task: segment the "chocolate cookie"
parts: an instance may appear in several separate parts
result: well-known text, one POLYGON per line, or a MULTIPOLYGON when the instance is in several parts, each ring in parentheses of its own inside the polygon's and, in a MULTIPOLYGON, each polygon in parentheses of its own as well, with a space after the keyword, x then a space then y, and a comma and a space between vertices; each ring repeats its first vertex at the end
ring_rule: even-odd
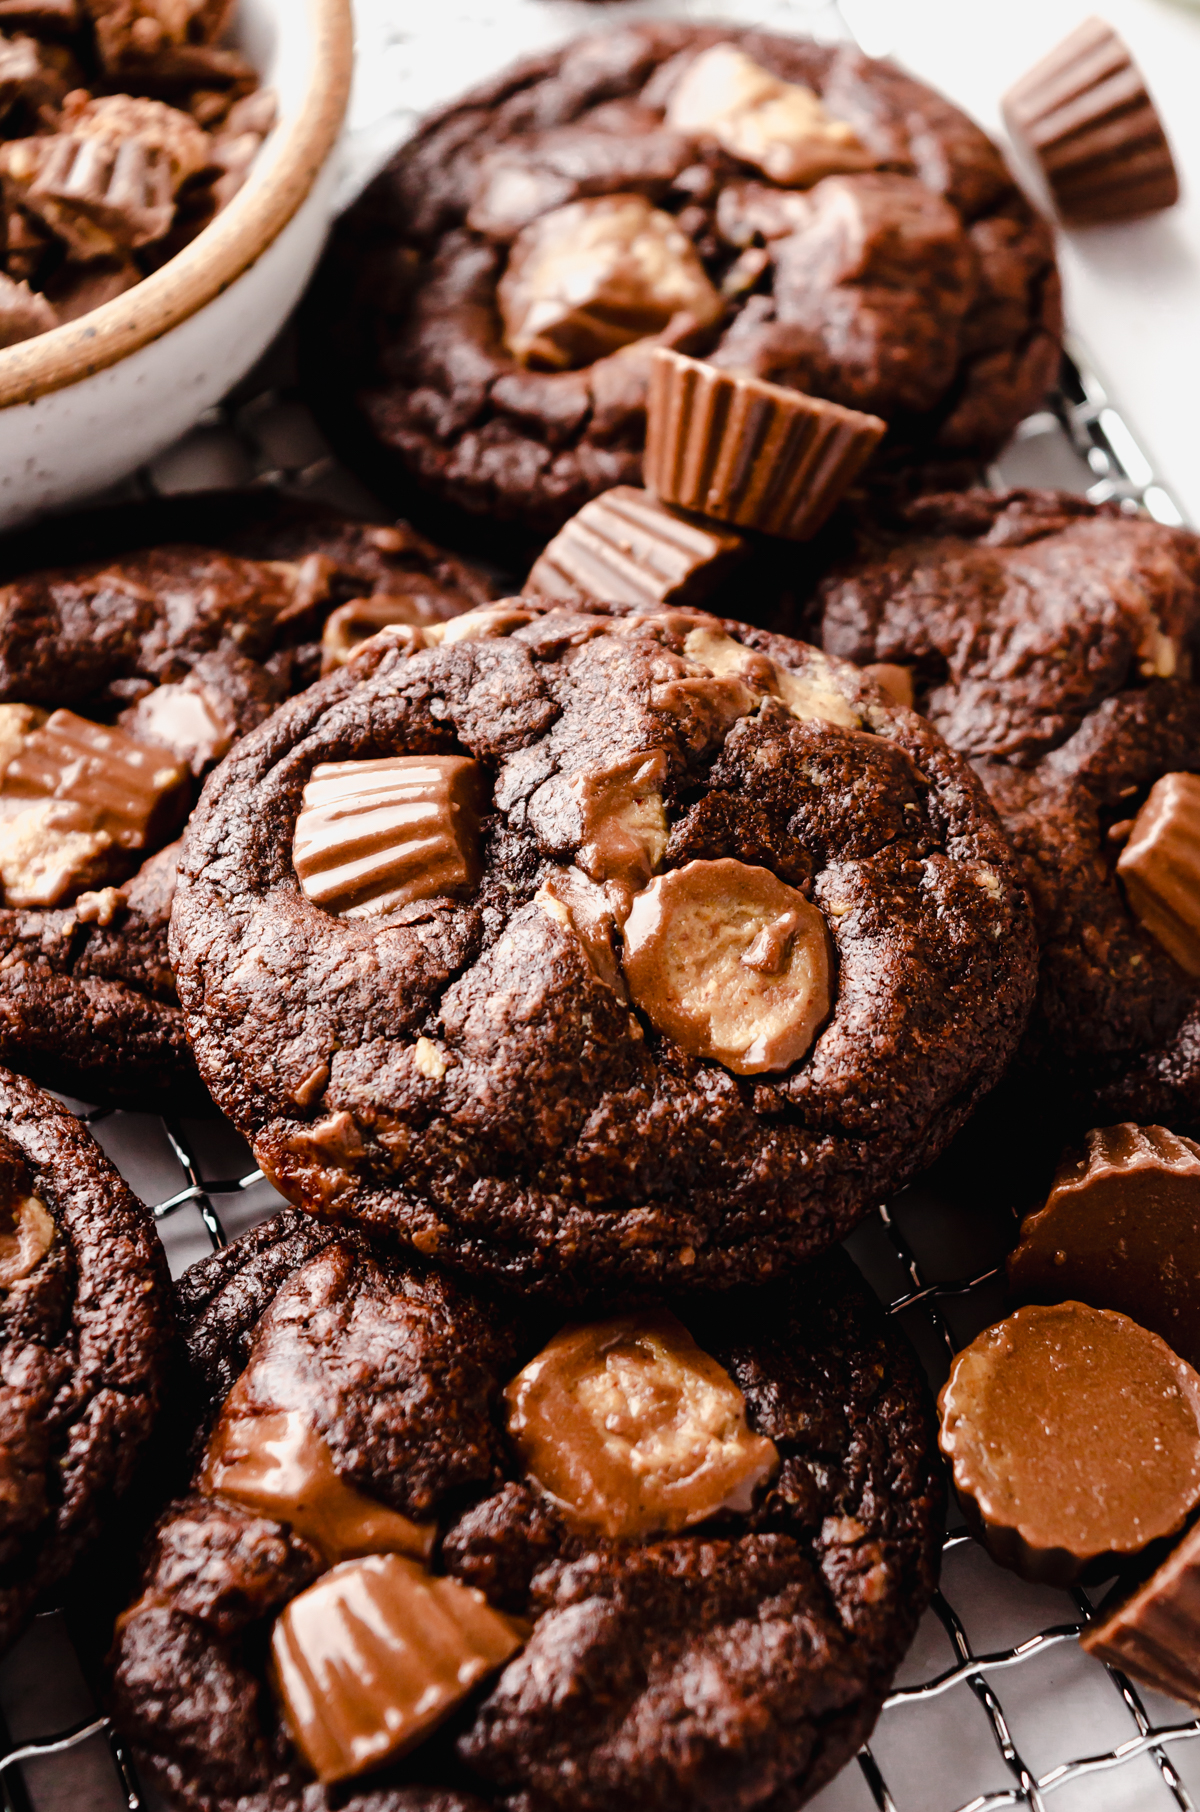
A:
POLYGON ((930 727, 858 673, 796 642, 694 612, 567 606, 517 598, 423 632, 390 629, 239 746, 212 779, 186 839, 170 936, 181 1000, 203 1078, 288 1198, 319 1212, 376 1223, 451 1265, 565 1292, 613 1279, 698 1286, 760 1280, 837 1239, 870 1204, 933 1158, 1004 1066, 1020 1034, 1035 980, 1031 924, 1014 862, 980 786, 930 727))
POLYGON ((173 1333, 171 1295, 164 1255, 148 1215, 78 1119, 26 1079, 0 1069, 0 1649, 14 1640, 44 1596, 58 1586, 94 1541, 135 1474, 158 1416, 173 1333))
POLYGON ((166 949, 177 837, 206 771, 237 739, 320 671, 322 622, 327 662, 334 663, 383 620, 438 621, 489 595, 487 581, 401 525, 374 525, 267 495, 218 495, 92 514, 12 537, 0 547, 0 1058, 52 1085, 89 1098, 139 1099, 194 1078, 166 949))
POLYGON ((885 418, 906 458, 985 456, 1040 402, 1055 371, 1062 315, 1050 231, 1016 188, 997 149, 959 110, 895 68, 848 49, 728 27, 644 20, 527 60, 431 118, 337 227, 308 308, 306 379, 342 452, 393 493, 412 481, 474 514, 547 534, 602 490, 640 483, 649 352, 664 344, 885 418))
MULTIPOLYGON (((911 671, 918 704, 954 748, 972 760, 1024 861, 1041 941, 1041 986, 1021 1058, 1038 1098, 1089 1126, 1127 1119, 1186 1130, 1200 1127, 1200 973, 1184 928, 1174 937, 1175 905, 1160 906, 1162 834, 1175 835, 1186 784, 1148 839, 1130 834, 1157 781, 1200 771, 1200 689, 1191 680, 1200 620, 1200 538, 1063 493, 1015 491, 922 499, 889 528, 866 531, 858 560, 819 587, 817 636, 829 652, 854 661, 899 663, 911 671), (1141 874, 1150 851, 1159 879, 1141 874)), ((1200 846, 1185 825, 1184 838, 1200 863, 1200 846)))
POLYGON ((166 1509, 150 1541, 141 1595, 119 1621, 113 1656, 113 1708, 147 1775, 176 1805, 208 1812, 247 1806, 281 1812, 475 1812, 518 1804, 574 1812, 700 1807, 719 1812, 802 1804, 863 1742, 934 1585, 943 1493, 927 1396, 915 1357, 841 1253, 826 1254, 786 1291, 690 1298, 683 1306, 592 1304, 572 1326, 467 1293, 435 1272, 290 1210, 189 1272, 179 1286, 200 1426, 191 1491, 166 1509))

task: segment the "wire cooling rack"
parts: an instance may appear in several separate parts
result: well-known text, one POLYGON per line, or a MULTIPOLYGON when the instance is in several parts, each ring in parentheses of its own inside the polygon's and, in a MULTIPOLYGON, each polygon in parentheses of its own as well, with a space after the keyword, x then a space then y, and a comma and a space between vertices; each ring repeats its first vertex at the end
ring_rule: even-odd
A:
MULTIPOLYGON (((817 1812, 990 1812, 1015 1806, 1037 1812, 1200 1812, 1200 1720, 1083 1653, 1076 1639, 1092 1612, 1092 1595, 1028 1586, 995 1566, 956 1521, 945 1535, 941 1584, 867 1747, 812 1803, 817 1812)), ((936 1389, 955 1351, 1005 1312, 1002 1259, 1014 1240, 1016 1203, 989 1206, 927 1180, 875 1211, 846 1243, 859 1267, 918 1348, 936 1389)), ((59 1613, 48 1612, 0 1663, 0 1812, 153 1812, 122 1739, 103 1715, 59 1613)), ((91 1109, 71 1102, 156 1218, 174 1274, 271 1213, 280 1202, 237 1134, 221 1119, 189 1121, 91 1109)), ((254 374, 188 436, 113 496, 153 496, 221 486, 276 484, 350 509, 375 503, 335 461, 299 397, 286 335, 254 374)), ((1056 393, 1022 426, 988 477, 997 485, 1053 485, 1178 524, 1181 513, 1078 347, 1069 347, 1056 393)), ((389 149, 417 109, 444 99, 391 0, 358 0, 364 21, 377 18, 376 39, 360 59, 360 83, 390 97, 380 130, 360 133, 360 172, 389 149)), ((450 11, 471 11, 472 25, 443 76, 447 96, 534 40, 542 28, 526 0, 446 0, 450 11)), ((743 16, 827 38, 847 37, 847 23, 830 0, 635 0, 624 12, 678 10, 743 16)), ((579 29, 581 8, 546 7, 567 28, 579 29)), ((374 110, 370 94, 360 96, 360 118, 374 110)))

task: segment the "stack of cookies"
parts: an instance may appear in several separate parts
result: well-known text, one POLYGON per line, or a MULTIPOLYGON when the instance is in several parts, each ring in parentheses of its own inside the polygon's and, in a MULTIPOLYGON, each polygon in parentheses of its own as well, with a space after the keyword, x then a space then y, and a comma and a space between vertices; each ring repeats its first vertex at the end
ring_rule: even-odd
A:
POLYGON ((981 490, 970 481, 1052 382, 1061 326, 1051 233, 978 128, 915 81, 853 52, 753 32, 640 21, 519 66, 425 125, 339 227, 307 309, 314 397, 344 452, 417 522, 362 522, 253 492, 81 519, 9 545, 0 577, 0 1054, 20 1072, 0 1079, 0 1342, 8 1395, 0 1462, 0 1632, 6 1639, 106 1541, 121 1602, 102 1616, 110 1707, 148 1782, 193 1812, 735 1812, 798 1808, 865 1741, 935 1585, 945 1512, 938 1423, 920 1364, 836 1242, 949 1150, 976 1155, 1017 1117, 1011 1205, 1032 1209, 1010 1271, 1017 1312, 961 1354, 943 1395, 940 1440, 969 1522, 1004 1564, 1060 1582, 1169 1557, 1111 1609, 1092 1646, 1196 1698, 1200 1619, 1182 1647, 1200 1483, 1200 1290, 1194 1276, 1200 1121, 1200 540, 1064 494, 981 490), (169 1286, 147 1220, 79 1124, 35 1084, 132 1105, 212 1097, 290 1206, 169 1286), (1089 1155, 1051 1179, 1044 1159, 1090 1130, 1089 1155))

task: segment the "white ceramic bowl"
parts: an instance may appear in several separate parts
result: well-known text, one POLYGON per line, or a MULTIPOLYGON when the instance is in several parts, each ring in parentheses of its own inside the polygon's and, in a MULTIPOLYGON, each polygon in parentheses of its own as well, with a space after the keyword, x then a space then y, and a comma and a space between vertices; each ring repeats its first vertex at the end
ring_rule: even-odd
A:
POLYGON ((319 254, 332 212, 337 173, 334 152, 345 111, 354 56, 350 0, 239 0, 237 42, 279 97, 279 122, 264 146, 248 182, 223 212, 176 257, 132 290, 81 319, 0 352, 0 529, 108 487, 171 443, 236 382, 265 350, 299 297, 319 254))

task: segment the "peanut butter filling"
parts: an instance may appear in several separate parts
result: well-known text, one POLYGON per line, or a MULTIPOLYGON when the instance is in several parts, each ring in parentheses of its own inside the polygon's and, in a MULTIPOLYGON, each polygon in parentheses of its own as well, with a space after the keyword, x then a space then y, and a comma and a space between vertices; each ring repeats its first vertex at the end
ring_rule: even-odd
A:
POLYGON ((521 231, 513 243, 507 269, 497 288, 507 347, 523 365, 556 372, 586 366, 635 341, 662 333, 677 316, 699 326, 715 321, 723 311, 722 299, 708 278, 693 243, 671 215, 656 209, 642 195, 626 194, 579 200, 540 216, 521 231))
POLYGON ((55 1238, 55 1225, 43 1202, 36 1196, 31 1195, 17 1201, 0 1212, 0 1289, 9 1287, 32 1273, 47 1255, 55 1238))
POLYGON ((687 1528, 725 1509, 747 1512, 756 1489, 779 1465, 775 1444, 747 1428, 743 1395, 723 1368, 699 1348, 682 1324, 664 1309, 564 1328, 507 1387, 508 1428, 532 1479, 577 1518, 613 1537, 632 1538, 687 1528))
POLYGON ((850 124, 830 115, 813 89, 778 78, 730 43, 712 45, 688 66, 672 95, 665 115, 669 126, 698 138, 711 138, 734 157, 759 169, 774 182, 789 188, 808 187, 826 175, 871 168, 877 160, 864 148, 850 124))
POLYGON ((433 1577, 414 1561, 390 1553, 344 1562, 291 1601, 276 1623, 270 1648, 275 1687, 298 1748, 319 1780, 326 1784, 354 1777, 408 1752, 426 1737, 484 1679, 522 1647, 523 1637, 511 1620, 492 1610, 481 1593, 450 1577, 433 1577))
POLYGON ((659 1030, 693 1055, 712 1058, 741 1076, 786 1070, 805 1054, 832 1004, 832 970, 828 932, 821 911, 767 869, 724 858, 714 861, 696 860, 656 878, 634 901, 624 929, 624 973, 632 1000, 659 1030))
POLYGON ((411 901, 459 893, 478 879, 482 772, 477 762, 460 756, 405 756, 319 764, 306 787, 294 835, 293 860, 305 896, 317 905, 339 916, 372 917, 396 910, 411 901))

